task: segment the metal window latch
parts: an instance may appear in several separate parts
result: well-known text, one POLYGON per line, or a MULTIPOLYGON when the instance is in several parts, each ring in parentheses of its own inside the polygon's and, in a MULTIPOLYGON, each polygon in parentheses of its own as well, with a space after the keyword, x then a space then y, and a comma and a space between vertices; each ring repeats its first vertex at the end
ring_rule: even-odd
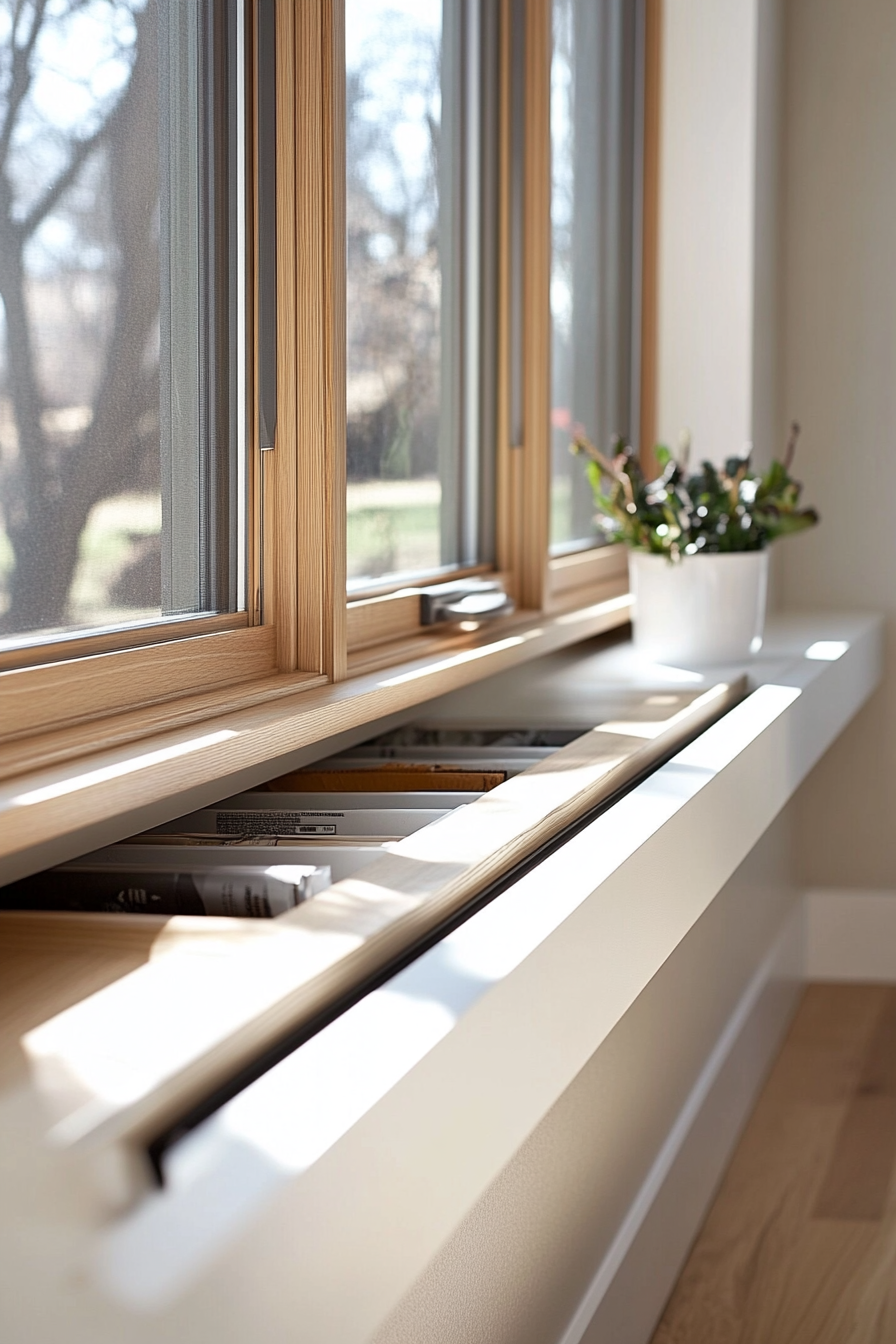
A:
POLYGON ((443 622, 482 621, 512 614, 515 608, 515 602, 506 592, 500 580, 472 578, 434 585, 420 589, 420 620, 422 625, 431 625, 443 622))

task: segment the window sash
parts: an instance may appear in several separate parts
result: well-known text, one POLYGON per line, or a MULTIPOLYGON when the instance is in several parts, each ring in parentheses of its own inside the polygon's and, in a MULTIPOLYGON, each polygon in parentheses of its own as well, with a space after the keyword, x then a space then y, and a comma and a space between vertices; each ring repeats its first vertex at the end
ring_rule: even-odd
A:
MULTIPOLYGON (((387 475, 380 484, 354 471, 348 502, 349 534, 360 527, 366 490, 372 486, 381 510, 396 531, 397 550, 392 563, 381 563, 371 554, 369 571, 349 579, 347 591, 352 598, 390 581, 408 581, 494 561, 495 467, 495 360, 497 297, 493 280, 497 256, 498 79, 499 0, 451 0, 443 5, 439 38, 440 104, 436 177, 429 184, 428 204, 437 210, 437 244, 430 240, 427 254, 418 257, 413 248, 393 239, 396 260, 377 261, 367 236, 380 218, 384 231, 390 228, 391 197, 380 189, 368 158, 370 136, 397 137, 403 118, 418 115, 402 105, 380 107, 370 121, 364 109, 376 84, 376 67, 363 64, 352 72, 360 100, 356 106, 359 152, 350 161, 349 199, 352 204, 352 231, 347 240, 351 308, 349 326, 352 388, 375 378, 385 356, 375 346, 384 339, 377 309, 385 285, 398 286, 409 314, 433 323, 427 338, 439 344, 422 354, 422 379, 414 376, 412 351, 399 349, 395 360, 399 386, 370 412, 353 411, 348 429, 364 452, 367 470, 383 464, 389 425, 406 413, 412 453, 417 454, 430 432, 438 500, 426 544, 433 548, 432 560, 411 558, 406 548, 411 538, 399 509, 405 482, 429 482, 410 462, 392 487, 387 475), (424 286, 416 271, 437 271, 438 299, 414 296, 424 286)), ((354 544, 349 559, 352 572, 366 557, 354 544)), ((412 25, 405 34, 410 43, 425 41, 412 25)), ((416 219, 409 205, 405 233, 416 219)), ((413 178, 417 169, 412 163, 401 168, 413 178)))
MULTIPOLYGON (((169 707, 163 714, 136 693, 130 703, 135 733, 148 734, 182 714, 220 713, 222 704, 289 694, 421 651, 464 642, 458 631, 424 631, 411 620, 412 604, 383 592, 345 602, 344 343, 344 63, 340 1, 296 7, 288 0, 251 0, 250 41, 258 8, 272 5, 277 29, 276 68, 276 350, 278 364, 275 448, 261 454, 258 429, 259 377, 257 341, 249 343, 254 372, 247 397, 249 518, 249 613, 223 617, 185 618, 146 629, 61 640, 40 651, 22 650, 22 663, 66 661, 73 688, 86 673, 90 656, 132 647, 136 661, 158 668, 170 657, 172 674, 151 691, 169 707), (187 649, 203 630, 221 632, 223 622, 238 624, 230 633, 246 638, 245 677, 214 699, 215 660, 196 668, 193 682, 184 672, 194 654, 187 649), (263 611, 264 638, 252 645, 263 611)), ((626 592, 624 554, 614 549, 549 560, 547 534, 550 149, 549 144, 550 0, 500 0, 497 33, 496 233, 495 518, 494 565, 516 597, 519 615, 576 607, 626 592), (522 201, 522 224, 517 271, 509 241, 515 200, 522 201), (512 351, 519 351, 518 407, 513 411, 512 351), (522 43, 512 21, 522 3, 527 19, 522 43), (514 135, 514 97, 524 111, 523 133, 514 135), (511 79, 514 62, 527 87, 522 100, 511 79), (514 303, 523 320, 513 324, 514 303)), ((65 752, 86 751, 105 740, 126 740, 128 714, 114 694, 106 704, 98 696, 92 726, 65 752)), ((250 219, 249 326, 258 331, 258 215, 250 219)), ((65 707, 61 704, 58 720, 40 729, 47 748, 64 733, 65 707)), ((258 162, 250 152, 245 171, 257 199, 258 162)), ((249 106, 254 125, 255 100, 249 88, 249 106)))
MULTIPOLYGON (((88 114, 99 119, 93 139, 89 120, 67 132, 67 152, 36 218, 52 220, 55 209, 74 211, 78 246, 60 252, 48 279, 24 267, 26 334, 13 337, 20 354, 10 357, 11 398, 30 357, 33 395, 15 394, 22 465, 17 473, 31 541, 15 541, 20 605, 0 649, 45 643, 49 661, 69 639, 91 634, 81 615, 66 623, 60 606, 71 601, 93 510, 127 488, 144 490, 147 470, 153 471, 155 433, 143 423, 158 410, 161 523, 155 567, 160 593, 141 605, 159 609, 158 626, 173 618, 239 611, 245 604, 242 424, 238 411, 245 339, 238 320, 246 314, 238 283, 245 278, 241 183, 243 112, 235 93, 241 71, 244 2, 174 4, 161 0, 158 9, 138 12, 131 66, 118 93, 88 114), (77 375, 60 366, 44 392, 39 385, 41 340, 30 340, 29 328, 46 321, 49 303, 54 329, 62 332, 80 313, 107 308, 106 320, 91 316, 77 375), (31 413, 59 395, 80 398, 94 415, 71 446, 31 413), (158 213, 153 209, 158 108, 158 213), (54 576, 59 593, 41 606, 40 587, 52 589, 54 576), (85 297, 62 297, 78 278, 85 297), (151 354, 158 314, 158 374, 151 354), (42 283, 40 307, 31 290, 42 283)), ((39 56, 45 30, 68 19, 39 9, 16 17, 12 42, 37 41, 29 75, 36 90, 42 77, 39 56)), ((120 620, 110 606, 127 600, 110 596, 97 606, 97 626, 105 635, 133 626, 135 647, 145 641, 148 619, 120 620)), ((96 60, 110 60, 97 36, 96 60)), ((21 255, 26 260, 42 225, 21 255)))
POLYGON ((567 418, 552 428, 552 488, 551 555, 559 556, 602 543, 594 528, 590 491, 580 464, 571 460, 567 450, 577 424, 606 451, 614 434, 638 445, 640 430, 640 368, 641 204, 644 10, 642 0, 601 0, 553 0, 552 90, 553 146, 557 152, 552 170, 552 416, 567 418))

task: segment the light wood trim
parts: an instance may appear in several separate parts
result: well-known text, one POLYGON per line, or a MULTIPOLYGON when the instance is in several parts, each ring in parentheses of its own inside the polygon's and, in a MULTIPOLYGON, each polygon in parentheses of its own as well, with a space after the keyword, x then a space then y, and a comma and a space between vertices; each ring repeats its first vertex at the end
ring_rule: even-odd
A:
POLYGON ((192 724, 199 724, 227 713, 291 696, 327 684, 324 674, 294 672, 275 675, 188 695, 97 719, 93 719, 0 744, 0 780, 79 759, 101 750, 107 752, 192 724))
POLYGON ((631 597, 627 578, 616 577, 597 581, 592 581, 581 587, 574 587, 559 593, 549 601, 550 611, 559 613, 579 610, 582 604, 583 596, 587 594, 589 601, 600 603, 615 600, 625 603, 628 613, 627 620, 631 620, 631 597))
POLYGON ((449 572, 435 573, 420 581, 420 585, 410 585, 407 580, 384 584, 381 591, 368 591, 352 595, 346 606, 345 625, 349 669, 352 654, 373 644, 406 638, 412 634, 423 634, 426 628, 419 623, 419 586, 434 583, 447 583, 465 578, 485 575, 502 578, 508 591, 512 592, 509 577, 496 571, 492 565, 460 567, 449 572))
POLYGON ((258 119, 257 50, 258 0, 248 0, 245 18, 245 76, 246 122, 251 133, 246 136, 246 189, 251 193, 245 209, 247 291, 246 296, 246 439, 248 458, 246 465, 247 498, 245 502, 247 534, 246 577, 246 600, 252 626, 262 624, 263 527, 262 508, 263 456, 260 450, 259 425, 259 352, 257 339, 259 306, 258 239, 258 158, 256 149, 259 139, 258 119))
MULTIPOLYGON (((448 633, 444 626, 437 628, 422 626, 419 619, 420 591, 419 586, 403 586, 384 594, 351 602, 347 609, 347 642, 349 655, 387 641, 396 641, 419 635, 427 639, 448 633)), ((502 582, 506 591, 510 591, 510 576, 487 566, 477 566, 432 577, 432 583, 448 583, 470 576, 487 575, 502 582)))
MULTIPOLYGON (((444 657, 456 649, 461 650, 471 647, 469 634, 432 631, 428 634, 419 633, 382 641, 372 646, 351 651, 348 658, 349 672, 352 677, 360 677, 378 671, 384 671, 412 660, 439 656, 444 657)), ((526 617, 532 618, 533 613, 526 613, 526 617)))
POLYGON ((341 1, 295 6, 291 0, 277 0, 278 341, 278 416, 276 449, 265 460, 265 615, 278 629, 278 660, 281 670, 301 669, 340 678, 345 674, 344 91, 344 61, 341 1))
POLYGON ((0 1088, 28 1083, 27 1061, 19 1043, 22 1036, 49 1016, 62 1011, 147 963, 154 945, 168 920, 147 915, 147 927, 141 929, 136 919, 124 919, 117 928, 118 916, 4 911, 0 913, 0 982, 3 986, 0 1008, 0 1088))
POLYGON ((21 912, 0 910, 0 1088, 28 1082, 28 1066, 19 1041, 28 1030, 151 961, 186 947, 196 951, 203 941, 219 949, 236 938, 245 947, 248 936, 274 936, 277 932, 273 922, 257 921, 250 933, 243 920, 188 916, 176 921, 162 915, 132 917, 106 914, 33 911, 21 912))
MULTIPOLYGON (((135 708, 164 698, 206 690, 210 684, 209 671, 195 639, 224 632, 247 632, 255 622, 246 610, 228 613, 175 617, 94 633, 63 633, 50 641, 0 649, 0 678, 13 671, 24 673, 13 682, 0 679, 0 739, 43 728, 58 720, 68 724, 88 714, 93 717, 116 711, 126 704, 135 708), (128 654, 114 663, 97 662, 102 655, 128 654), (56 708, 35 704, 40 697, 56 699, 56 708), (197 670, 197 682, 190 686, 188 668, 197 670), (57 677, 47 671, 54 664, 61 669, 57 677), (121 691, 124 684, 131 688, 127 696, 121 691)), ((228 645, 236 657, 218 685, 232 684, 236 670, 240 680, 268 675, 272 669, 266 653, 271 637, 267 635, 228 645)), ((249 563, 247 577, 247 602, 254 612, 257 565, 251 554, 256 547, 254 463, 257 454, 250 451, 247 467, 249 563)), ((246 96, 250 125, 254 125, 254 26, 247 21, 246 96)), ((256 179, 252 137, 248 136, 247 178, 254 200, 256 179)), ((250 334, 254 329, 255 287, 252 283, 248 297, 247 327, 250 334)), ((247 210, 246 225, 250 258, 254 248, 254 212, 247 210)), ((250 427, 254 422, 254 378, 249 377, 247 417, 250 427)), ((250 429, 249 440, 254 448, 255 433, 250 429)))
POLYGON ((388 597, 399 591, 440 582, 447 582, 462 578, 494 573, 494 565, 483 563, 474 565, 441 568, 428 575, 423 576, 415 573, 411 578, 406 574, 402 577, 384 578, 381 583, 373 582, 362 588, 353 589, 348 593, 348 606, 349 610, 354 604, 388 597))
MULTIPOLYGON (((295 22, 297 10, 291 0, 276 0, 277 258, 277 420, 274 449, 263 454, 261 483, 263 523, 262 588, 264 621, 277 629, 277 665, 282 672, 299 668, 298 558, 297 463, 297 373, 295 311, 297 280, 295 272, 300 222, 296 206, 295 120, 296 114, 295 22)), ((315 122, 305 129, 308 140, 314 141, 315 122)), ((301 6, 301 12, 316 12, 317 6, 301 6)), ((316 253, 314 245, 308 249, 312 261, 316 253)))
MULTIPOLYGON (((116 744, 57 765, 26 770, 0 786, 0 880, 6 881, 47 866, 33 851, 46 842, 66 837, 67 852, 73 855, 93 846, 78 836, 102 823, 112 840, 134 832, 133 811, 152 804, 160 822, 184 812, 175 794, 196 789, 194 807, 215 801, 228 791, 228 781, 239 776, 239 789, 289 768, 288 755, 315 746, 323 756, 329 739, 509 668, 625 624, 631 612, 626 598, 618 598, 554 616, 521 617, 512 629, 486 627, 447 651, 441 647, 401 663, 392 661, 386 672, 374 671, 336 683, 303 690, 285 687, 283 695, 259 697, 257 703, 241 704, 234 690, 221 692, 214 718, 207 712, 172 730, 153 732, 151 743, 132 752, 116 744), (180 751, 175 763, 157 758, 142 764, 144 752, 180 751), (125 777, 99 778, 96 770, 126 770, 125 777)), ((270 684, 246 685, 246 697, 270 684)), ((188 702, 171 702, 170 713, 179 713, 188 702)))
POLYGON ((264 626, 206 635, 138 649, 127 649, 39 667, 0 672, 0 741, 39 732, 59 723, 65 725, 185 695, 191 692, 215 689, 267 676, 274 672, 274 632, 264 626))
POLYGON ((246 628, 249 622, 246 611, 216 615, 163 619, 156 624, 132 627, 90 635, 63 636, 50 643, 42 643, 0 651, 0 672, 71 660, 126 649, 133 649, 171 642, 196 636, 246 628))
POLYGON ((365 599, 349 604, 347 610, 347 639, 349 652, 360 650, 387 640, 405 638, 420 632, 420 598, 418 590, 405 588, 380 597, 365 599))
POLYGON ((322 289, 323 332, 318 322, 314 329, 315 340, 322 341, 325 427, 320 466, 323 473, 325 554, 322 581, 323 670, 335 681, 347 676, 346 581, 347 567, 346 464, 346 224, 345 65, 344 0, 328 0, 323 7, 322 59, 323 71, 323 140, 322 191, 324 271, 322 289))
POLYGON ((657 465, 653 450, 657 435, 658 317, 659 207, 662 10, 663 0, 645 0, 644 103, 642 269, 640 443, 641 460, 649 477, 655 474, 657 465))
POLYGON ((327 529, 324 438, 325 430, 323 346, 327 341, 333 315, 323 307, 324 287, 325 214, 322 197, 324 168, 324 72, 322 56, 326 3, 294 5, 291 1, 294 49, 294 88, 285 92, 292 100, 292 155, 295 186, 294 210, 293 309, 295 325, 295 363, 287 374, 295 380, 296 454, 296 497, 293 508, 299 586, 296 666, 308 670, 323 671, 325 577, 326 554, 332 545, 327 529))
POLYGON ((276 936, 236 933, 229 955, 233 974, 224 978, 200 948, 194 958, 186 945, 161 968, 151 963, 135 972, 124 986, 101 991, 107 1011, 98 1013, 96 997, 82 1014, 77 1004, 64 1017, 48 1021, 22 1040, 39 1081, 45 1075, 60 1122, 55 1135, 63 1142, 150 1138, 286 1032, 300 1027, 352 987, 384 969, 392 959, 459 910, 466 901, 529 856, 571 822, 667 755, 674 744, 697 733, 743 695, 743 678, 698 692, 680 691, 676 708, 633 713, 656 723, 656 735, 633 736, 621 725, 586 734, 518 777, 428 829, 424 852, 416 835, 397 842, 393 851, 276 922, 276 936), (89 1084, 93 1068, 119 1056, 123 1037, 139 1072, 139 1085, 125 1103, 98 1096, 89 1084), (170 1025, 178 1014, 155 1015, 150 1006, 161 992, 169 1008, 203 1003, 204 1036, 196 1020, 186 1035, 170 1025), (52 1096, 52 1077, 78 1080, 63 1098, 52 1096))
POLYGON ((591 581, 605 581, 612 578, 628 579, 628 554, 626 548, 620 545, 608 545, 603 547, 584 550, 553 558, 548 564, 552 579, 552 592, 556 594, 567 591, 571 588, 580 587, 591 581))
POLYGON ((510 414, 511 380, 511 274, 510 269, 511 241, 512 77, 511 46, 511 0, 501 0, 499 39, 499 85, 498 222, 496 396, 496 518, 495 522, 496 562, 508 575, 509 592, 519 601, 517 577, 519 569, 520 533, 520 501, 516 487, 521 446, 511 444, 510 414))
POLYGON ((551 188, 550 129, 550 80, 552 45, 551 0, 527 0, 524 219, 523 371, 524 441, 521 466, 522 520, 523 543, 519 556, 519 594, 521 606, 539 610, 544 604, 549 539, 551 350, 550 345, 551 188))
POLYGON ((576 552, 549 560, 546 605, 551 611, 570 605, 583 605, 589 593, 593 593, 592 601, 628 592, 629 584, 627 551, 622 545, 609 545, 576 552))
MULTIPOLYGON (((351 676, 360 676, 414 659, 443 657, 453 651, 472 648, 474 639, 481 638, 486 631, 481 627, 477 632, 463 631, 458 624, 450 623, 427 628, 418 626, 415 631, 400 637, 389 638, 349 652, 348 666, 351 676)), ((488 632, 493 642, 515 635, 518 630, 529 631, 540 613, 520 610, 513 615, 488 622, 488 632)))
MULTIPOLYGON (((348 657, 344 673, 355 675, 359 667, 366 667, 369 660, 360 652, 374 645, 393 644, 397 660, 409 655, 408 650, 423 651, 431 642, 434 632, 425 633, 417 618, 419 599, 411 596, 412 587, 496 572, 494 564, 461 565, 449 572, 436 572, 416 580, 385 578, 383 582, 349 594, 346 606, 345 645, 348 657)), ((484 452, 492 448, 497 453, 496 480, 496 537, 497 565, 508 592, 516 598, 514 579, 503 559, 507 554, 507 523, 503 513, 507 494, 502 481, 506 473, 505 444, 507 431, 509 275, 507 257, 508 222, 507 207, 509 144, 509 13, 507 0, 503 0, 499 24, 500 57, 499 168, 501 183, 499 187, 498 299, 497 416, 495 444, 483 443, 484 452)), ((344 56, 340 74, 344 99, 344 56)), ((338 541, 343 552, 345 545, 344 529, 338 541)), ((345 504, 341 503, 343 530, 345 525, 345 504)), ((376 667, 385 665, 381 656, 375 658, 376 667)))

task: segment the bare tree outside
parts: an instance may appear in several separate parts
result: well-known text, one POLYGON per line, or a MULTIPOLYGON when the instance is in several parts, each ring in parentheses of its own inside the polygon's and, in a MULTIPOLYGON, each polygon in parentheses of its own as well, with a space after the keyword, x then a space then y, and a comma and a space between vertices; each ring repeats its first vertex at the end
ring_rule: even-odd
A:
POLYGON ((347 0, 347 332, 348 570, 350 579, 438 567, 440 560, 438 449, 440 398, 442 273, 439 247, 442 1, 347 0))
POLYGON ((0 0, 0 573, 0 636, 116 622, 160 613, 159 284, 159 53, 157 0, 0 0), (77 575, 87 598, 72 593, 77 575))

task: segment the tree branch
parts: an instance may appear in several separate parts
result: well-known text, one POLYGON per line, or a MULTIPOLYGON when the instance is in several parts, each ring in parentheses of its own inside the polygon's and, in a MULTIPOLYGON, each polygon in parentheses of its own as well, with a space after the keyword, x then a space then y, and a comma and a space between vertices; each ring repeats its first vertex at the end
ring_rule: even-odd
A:
MULTIPOLYGON (((8 155, 10 144, 18 113, 31 85, 31 58, 43 20, 47 0, 36 0, 32 27, 24 46, 13 48, 11 63, 11 73, 7 106, 0 135, 0 163, 5 163, 8 155)), ((12 32, 14 41, 15 24, 12 32)), ((15 20, 16 25, 21 10, 15 20)))
POLYGON ((71 157, 66 167, 42 197, 28 213, 19 227, 23 238, 28 238, 31 234, 56 205, 65 192, 74 182, 88 157, 100 142, 108 127, 105 121, 93 135, 74 143, 71 157))

